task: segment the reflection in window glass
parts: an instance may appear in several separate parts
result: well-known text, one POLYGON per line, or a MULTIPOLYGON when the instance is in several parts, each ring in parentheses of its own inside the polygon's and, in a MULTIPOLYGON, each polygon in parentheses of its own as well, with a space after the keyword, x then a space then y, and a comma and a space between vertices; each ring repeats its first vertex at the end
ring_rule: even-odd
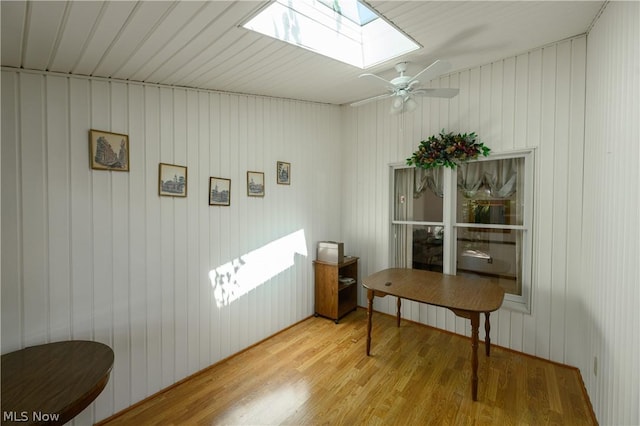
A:
POLYGON ((401 168, 395 170, 395 189, 394 220, 401 221, 442 222, 443 218, 443 170, 440 168, 436 170, 427 170, 412 168, 401 168))
POLYGON ((458 188, 457 195, 457 210, 456 219, 457 223, 470 223, 500 225, 523 225, 523 178, 524 158, 510 158, 506 159, 467 163, 458 166, 457 177, 458 188))
POLYGON ((522 279, 521 275, 522 267, 522 230, 502 229, 457 228, 457 274, 464 275, 472 274, 490 278, 496 281, 508 293, 518 295, 522 294, 522 279))
POLYGON ((443 252, 444 230, 443 226, 413 226, 412 241, 412 268, 442 272, 443 270, 443 252))

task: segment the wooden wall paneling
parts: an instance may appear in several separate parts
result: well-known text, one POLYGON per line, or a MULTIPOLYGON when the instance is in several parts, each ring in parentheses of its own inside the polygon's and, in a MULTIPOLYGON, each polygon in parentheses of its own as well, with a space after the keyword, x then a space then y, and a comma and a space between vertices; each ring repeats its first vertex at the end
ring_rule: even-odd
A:
POLYGON ((503 81, 501 82, 503 90, 502 94, 501 105, 502 126, 500 131, 502 139, 502 145, 504 150, 511 150, 515 149, 515 134, 514 130, 515 124, 515 105, 516 93, 515 89, 516 73, 516 57, 506 58, 503 62, 503 81))
POLYGON ((637 97, 640 86, 640 78, 637 72, 638 54, 636 41, 640 35, 640 10, 636 2, 608 4, 594 23, 587 40, 586 104, 584 162, 584 185, 590 189, 583 193, 582 256, 581 263, 583 270, 581 278, 582 290, 588 295, 584 300, 589 316, 588 353, 586 381, 596 414, 603 424, 634 424, 640 422, 640 414, 637 404, 639 393, 637 375, 629 372, 637 372, 640 342, 637 331, 640 321, 633 313, 640 294, 637 283, 640 269, 637 259, 639 235, 638 218, 640 176, 637 167, 640 132, 637 118, 640 112, 637 97))
POLYGON ((48 308, 47 231, 45 181, 45 161, 44 148, 45 144, 44 89, 44 77, 37 75, 21 75, 19 89, 22 100, 20 107, 20 133, 22 140, 20 155, 21 205, 23 220, 21 232, 23 241, 22 263, 24 310, 24 330, 23 343, 29 346, 48 338, 48 308))
MULTIPOLYGON (((112 233, 110 237, 113 263, 112 281, 113 291, 113 351, 118 355, 114 361, 114 373, 111 380, 114 387, 114 406, 116 410, 124 409, 129 405, 131 372, 130 367, 130 333, 129 326, 131 322, 129 317, 130 291, 129 283, 130 263, 130 248, 129 231, 130 227, 129 184, 129 172, 102 172, 109 174, 111 179, 112 191, 110 197, 112 201, 110 214, 112 222, 112 233)), ((121 83, 111 83, 110 88, 110 106, 109 116, 111 120, 109 128, 114 132, 127 134, 129 128, 128 111, 128 86, 121 83)), ((94 174, 101 172, 96 170, 94 174)))
MULTIPOLYGON (((272 188, 267 179, 268 173, 264 168, 261 161, 255 161, 252 165, 252 159, 248 154, 250 148, 247 133, 248 113, 247 109, 248 105, 246 96, 234 96, 232 99, 234 103, 233 110, 235 110, 234 127, 237 151, 237 161, 238 166, 243 163, 247 165, 247 170, 264 171, 265 195, 274 196, 272 188)), ((240 200, 238 214, 238 225, 235 232, 236 249, 233 255, 234 259, 241 259, 252 251, 259 248, 264 242, 250 238, 254 227, 248 222, 252 220, 249 214, 249 202, 260 203, 260 208, 268 201, 264 198, 251 200, 246 197, 240 200)), ((232 310, 232 331, 237 339, 236 346, 232 348, 234 353, 243 348, 248 340, 249 329, 248 324, 249 320, 248 300, 252 291, 249 287, 249 283, 238 280, 239 294, 235 301, 231 304, 232 310)), ((255 268, 256 264, 241 266, 241 268, 255 268)))
POLYGON ((200 262, 200 224, 201 211, 208 209, 207 193, 208 189, 208 174, 203 172, 200 162, 200 120, 198 91, 193 90, 186 90, 186 135, 187 163, 191 172, 189 182, 192 197, 187 197, 187 214, 186 233, 188 243, 186 253, 186 281, 187 285, 185 303, 187 311, 187 327, 186 340, 187 364, 186 368, 187 376, 200 370, 200 342, 200 302, 200 276, 206 277, 207 273, 201 275, 200 262))
POLYGON ((236 205, 241 194, 242 184, 237 175, 232 176, 228 168, 223 166, 227 161, 222 161, 222 138, 221 95, 212 93, 207 96, 209 100, 209 130, 210 176, 227 178, 231 180, 231 193, 230 206, 225 208, 209 208, 208 220, 209 224, 209 234, 207 242, 210 252, 208 262, 210 292, 209 319, 209 330, 210 352, 209 361, 213 362, 222 358, 221 351, 221 335, 220 318, 221 312, 219 298, 220 292, 215 279, 215 269, 221 265, 221 249, 224 245, 221 233, 223 217, 228 215, 228 211, 236 205), (219 244, 213 244, 216 240, 219 244))
MULTIPOLYGON (((79 340, 95 340, 94 319, 94 295, 92 233, 93 224, 92 173, 89 162, 89 130, 91 126, 91 81, 69 78, 69 102, 70 186, 71 193, 69 223, 71 224, 70 239, 71 273, 70 281, 71 287, 71 298, 72 338, 79 340)), ((74 418, 74 424, 91 424, 95 418, 95 404, 92 404, 74 418)))
POLYGON ((158 87, 147 86, 143 88, 145 140, 141 141, 144 145, 145 197, 145 225, 146 247, 145 257, 146 295, 147 312, 146 319, 146 329, 147 395, 153 394, 163 388, 163 369, 168 368, 162 354, 163 309, 163 272, 157 259, 161 259, 162 249, 161 245, 166 231, 162 225, 162 205, 163 199, 158 194, 158 165, 163 159, 162 155, 161 124, 161 93, 158 87))
MULTIPOLYGON (((263 314, 265 320, 263 326, 263 333, 270 334, 277 326, 277 311, 274 304, 275 300, 274 291, 274 283, 270 281, 260 286, 261 294, 261 302, 264 310, 263 314)), ((263 110, 261 128, 263 133, 259 136, 262 147, 267 140, 274 140, 275 134, 276 122, 278 115, 275 111, 277 100, 265 98, 263 102, 265 107, 263 110)), ((261 241, 265 241, 269 238, 271 230, 267 227, 260 227, 256 236, 261 241)), ((255 218, 263 223, 268 223, 269 218, 257 212, 260 216, 255 218)), ((269 148, 265 147, 261 152, 263 156, 269 153, 269 148)), ((246 197, 246 177, 244 177, 243 190, 246 197)))
MULTIPOLYGON (((176 251, 183 248, 177 246, 175 238, 176 232, 175 209, 176 203, 183 202, 182 198, 177 200, 173 197, 161 196, 159 210, 160 220, 158 232, 160 233, 160 242, 161 322, 161 387, 166 387, 175 382, 176 361, 175 338, 175 291, 176 265, 175 261, 176 251)), ((173 93, 175 89, 160 87, 160 115, 159 119, 160 161, 164 163, 177 164, 185 167, 185 163, 177 163, 174 142, 174 98, 173 93)))
MULTIPOLYGON (((198 352, 198 369, 202 369, 211 363, 211 315, 215 301, 212 297, 212 285, 209 276, 212 267, 211 262, 211 224, 209 218, 218 207, 212 207, 208 205, 209 193, 209 177, 221 177, 212 159, 212 142, 211 133, 213 125, 210 118, 211 112, 210 106, 212 97, 206 92, 197 92, 197 103, 198 131, 197 135, 198 149, 198 167, 199 173, 198 177, 202 182, 201 186, 202 190, 195 196, 198 209, 198 220, 197 234, 198 244, 197 257, 197 289, 196 294, 198 309, 198 334, 197 338, 198 352)), ((231 191, 235 189, 234 182, 231 182, 231 191)))
POLYGON ((536 298, 538 303, 536 309, 536 333, 547 337, 544 339, 537 339, 535 355, 548 359, 550 352, 550 337, 552 293, 552 273, 554 250, 553 207, 553 199, 555 172, 555 152, 557 148, 555 142, 555 134, 556 126, 555 115, 557 50, 556 46, 550 46, 543 49, 542 53, 541 106, 541 121, 540 160, 542 169, 538 179, 539 185, 539 191, 537 199, 539 203, 538 218, 539 229, 538 254, 538 278, 536 298))
POLYGON ((139 401, 146 397, 148 376, 146 357, 147 345, 147 317, 148 313, 147 294, 147 278, 145 265, 147 245, 146 220, 147 216, 146 191, 148 186, 154 187, 153 181, 148 182, 146 177, 148 165, 146 161, 145 148, 146 135, 144 93, 144 87, 139 85, 129 85, 127 102, 130 166, 128 188, 129 222, 127 239, 129 246, 129 303, 130 367, 130 400, 139 401))
MULTIPOLYGON (((231 175, 239 184, 238 198, 246 196, 246 170, 238 170, 232 154, 233 146, 238 141, 231 139, 230 122, 231 118, 230 105, 230 94, 220 94, 219 116, 220 128, 220 139, 221 149, 220 153, 221 169, 226 175, 231 175)), ((219 232, 220 255, 215 264, 216 268, 225 264, 235 258, 235 254, 231 249, 232 239, 237 238, 234 234, 235 230, 230 229, 231 221, 231 215, 238 215, 239 203, 231 204, 230 209, 221 210, 221 220, 219 232)), ((231 338, 230 333, 230 308, 226 299, 228 288, 219 288, 219 293, 222 297, 219 308, 219 322, 215 325, 220 331, 219 337, 220 359, 225 358, 231 354, 230 349, 231 338)))
POLYGON ((91 244, 92 226, 91 177, 92 173, 89 164, 89 131, 91 127, 90 106, 90 84, 89 80, 69 79, 69 124, 70 146, 70 189, 71 193, 69 221, 71 225, 70 243, 71 267, 71 294, 72 338, 91 340, 93 336, 93 266, 91 244))
MULTIPOLYGON (((20 207, 22 194, 21 189, 20 171, 21 163, 19 99, 19 74, 14 72, 2 71, 0 81, 2 93, 1 101, 2 125, 0 129, 2 142, 1 148, 2 214, 0 218, 2 222, 1 245, 6 249, 2 252, 1 279, 3 284, 1 288, 2 332, 1 349, 3 354, 21 348, 24 334, 24 328, 22 320, 23 302, 22 284, 23 272, 20 268, 10 266, 22 264, 22 242, 20 236, 21 225, 22 220, 20 207)), ((3 12, 2 24, 5 25, 3 12)))
MULTIPOLYGON (((91 222, 93 265, 93 336, 95 340, 113 347, 114 300, 114 283, 113 276, 114 270, 113 255, 114 243, 111 237, 113 233, 113 195, 111 172, 105 171, 92 171, 91 176, 92 224, 91 222)), ((105 81, 91 81, 91 103, 90 107, 92 128, 109 131, 111 127, 110 88, 110 83, 105 81)), ((113 411, 114 395, 113 390, 114 382, 110 380, 102 394, 97 398, 94 404, 96 416, 106 416, 113 411)))
MULTIPOLYGON (((272 300, 276 309, 276 329, 280 329, 286 322, 287 311, 285 308, 285 301, 287 290, 280 275, 274 277, 270 280, 272 293, 272 300)), ((287 108, 283 99, 275 99, 275 115, 273 118, 273 138, 269 148, 273 149, 277 149, 278 144, 285 138, 286 134, 284 118, 287 108)), ((278 219, 278 215, 273 209, 263 210, 266 223, 270 223, 267 241, 273 241, 279 238, 278 219)), ((261 203, 258 207, 262 210, 265 204, 268 204, 274 200, 273 184, 271 182, 270 189, 270 197, 266 200, 258 198, 253 200, 261 203)), ((268 186, 267 177, 269 174, 266 170, 261 169, 265 174, 265 186, 268 186)), ((265 195, 267 194, 265 188, 265 195)))
MULTIPOLYGON (((267 158, 270 151, 267 141, 270 140, 265 130, 269 128, 265 121, 265 111, 269 101, 264 98, 257 97, 251 100, 250 122, 254 124, 249 129, 250 152, 252 156, 251 161, 256 163, 260 159, 267 158)), ((250 328, 252 339, 259 340, 268 335, 268 322, 270 317, 267 311, 268 303, 266 303, 269 293, 268 291, 269 283, 266 283, 256 288, 253 294, 249 309, 254 312, 255 326, 250 328)), ((256 215, 255 212, 252 212, 250 221, 252 225, 252 234, 257 240, 262 241, 266 240, 267 229, 261 225, 261 214, 256 215)))
POLYGON ((49 223, 56 226, 48 226, 48 238, 49 298, 49 337, 52 341, 69 340, 71 333, 70 310, 71 304, 70 281, 70 237, 69 208, 70 204, 69 169, 68 96, 67 79, 62 77, 46 77, 45 93, 46 107, 46 144, 47 148, 46 163, 46 193, 48 210, 47 214, 49 223), (55 107, 62 103, 64 108, 55 107))
MULTIPOLYGON (((72 338, 80 340, 94 340, 94 321, 93 317, 94 307, 93 266, 92 231, 93 224, 92 211, 92 170, 89 164, 89 130, 91 126, 91 84, 90 80, 69 78, 69 108, 70 162, 70 189, 71 193, 69 222, 71 226, 70 241, 71 269, 71 296, 72 338)), ((73 420, 77 424, 91 424, 94 418, 94 406, 90 405, 73 420)))
POLYGON ((529 66, 529 53, 516 56, 515 61, 514 95, 515 97, 514 104, 514 130, 513 149, 519 149, 529 146, 527 142, 528 106, 528 98, 529 92, 528 88, 529 66))
MULTIPOLYGON (((340 223, 352 224, 357 223, 356 216, 356 200, 354 196, 357 176, 357 142, 359 127, 355 125, 350 126, 342 125, 338 136, 342 142, 338 155, 342 163, 340 168, 342 184, 340 198, 341 208, 340 223)), ((345 105, 340 108, 340 115, 343 123, 358 123, 359 109, 345 105)), ((312 260, 316 259, 316 242, 322 239, 322 231, 314 226, 313 234, 306 237, 310 248, 309 256, 312 260)), ((357 232, 349 226, 343 226, 341 231, 345 241, 349 241, 354 244, 353 253, 359 253, 359 247, 356 243, 357 232)), ((366 293, 363 287, 358 282, 358 304, 366 307, 366 293)), ((311 197, 311 215, 316 216, 315 199, 311 197)), ((365 275, 366 270, 359 264, 360 281, 365 275)), ((322 124, 316 121, 315 128, 320 128, 322 124)), ((311 183, 315 185, 316 173, 311 183)), ((313 266, 309 270, 313 275, 313 266)), ((315 156, 316 147, 312 152, 315 156)), ((312 288, 310 294, 314 294, 312 288)))
MULTIPOLYGON (((585 316, 585 301, 588 297, 581 276, 580 255, 582 244, 582 236, 581 232, 583 211, 583 193, 582 188, 584 181, 584 159, 585 93, 586 76, 584 67, 571 66, 570 91, 571 100, 569 132, 570 136, 569 157, 567 172, 569 178, 567 190, 567 204, 568 210, 567 233, 570 237, 567 243, 567 292, 566 296, 567 304, 565 350, 567 363, 579 367, 584 378, 588 377, 590 370, 590 354, 583 349, 588 341, 588 332, 581 319, 585 316)), ((586 64, 586 38, 573 39, 571 53, 571 64, 586 64)))
POLYGON ((190 187, 191 178, 195 175, 189 172, 187 138, 187 120, 186 89, 173 89, 173 115, 172 119, 173 125, 173 139, 174 163, 187 167, 187 198, 172 198, 173 216, 173 257, 174 275, 170 278, 173 291, 174 325, 172 329, 175 361, 175 375, 174 380, 178 380, 187 376, 188 348, 187 296, 188 290, 188 223, 189 219, 187 209, 191 189, 195 190, 197 195, 197 186, 190 187))
MULTIPOLYGON (((538 231, 534 232, 532 259, 532 281, 534 288, 532 289, 531 310, 532 315, 527 315, 524 319, 523 340, 525 353, 536 354, 536 338, 541 332, 536 331, 536 324, 539 292, 538 283, 540 279, 538 271, 540 266, 538 245, 542 238, 539 231, 545 227, 546 223, 540 220, 541 203, 539 196, 541 192, 541 175, 547 171, 542 166, 542 152, 539 148, 536 152, 534 179, 534 210, 533 225, 538 231)), ((527 146, 540 147, 541 139, 540 133, 542 104, 541 97, 542 71, 542 50, 536 50, 529 53, 528 58, 528 77, 527 104, 527 146)))
POLYGON ((505 81, 504 68, 504 61, 496 61, 491 64, 490 69, 489 83, 490 91, 489 98, 490 108, 487 112, 489 113, 487 117, 488 121, 489 135, 488 133, 489 140, 495 141, 496 150, 503 151, 507 149, 507 142, 502 131, 505 119, 508 119, 504 114, 503 98, 505 90, 504 85, 505 81))
POLYGON ((473 68, 469 70, 468 101, 468 127, 478 134, 482 134, 483 130, 481 124, 481 114, 482 108, 481 85, 482 81, 481 76, 481 68, 473 68))
MULTIPOLYGON (((257 115, 256 106, 256 97, 242 97, 241 100, 239 121, 241 134, 241 141, 245 141, 241 145, 242 151, 239 157, 246 159, 249 169, 254 169, 253 164, 265 162, 265 184, 272 188, 276 185, 268 181, 267 173, 269 160, 261 155, 264 139, 256 134, 257 115), (242 127, 243 122, 253 124, 242 127)), ((264 283, 249 291, 243 301, 240 315, 247 320, 242 325, 246 341, 250 342, 259 340, 257 327, 251 327, 250 324, 259 324, 260 320, 257 311, 257 293, 264 283)), ((244 245, 241 251, 247 253, 255 248, 251 248, 255 241, 262 243, 263 239, 259 236, 259 221, 254 220, 253 213, 246 208, 241 210, 241 231, 244 235, 244 245)))
MULTIPOLYGON (((567 203, 568 197, 568 169, 570 158, 570 145, 571 79, 571 59, 572 41, 568 40, 558 44, 555 72, 556 76, 554 131, 554 161, 552 202, 553 210, 553 255, 551 269, 551 298, 550 303, 552 323, 566 324, 567 303, 566 299, 567 247, 569 236, 567 230, 569 220, 567 203)), ((565 327, 560 329, 552 328, 550 335, 550 359, 560 362, 565 359, 565 327)))

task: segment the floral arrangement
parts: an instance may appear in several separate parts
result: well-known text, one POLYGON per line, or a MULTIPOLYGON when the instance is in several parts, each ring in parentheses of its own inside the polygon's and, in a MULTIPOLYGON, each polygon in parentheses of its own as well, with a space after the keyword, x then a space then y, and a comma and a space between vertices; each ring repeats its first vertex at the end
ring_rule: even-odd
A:
POLYGON ((474 132, 462 134, 445 133, 443 129, 438 136, 431 136, 426 140, 421 141, 416 152, 407 160, 407 164, 426 169, 435 168, 443 166, 453 168, 459 163, 476 158, 480 155, 489 156, 490 149, 478 140, 477 136, 474 132))

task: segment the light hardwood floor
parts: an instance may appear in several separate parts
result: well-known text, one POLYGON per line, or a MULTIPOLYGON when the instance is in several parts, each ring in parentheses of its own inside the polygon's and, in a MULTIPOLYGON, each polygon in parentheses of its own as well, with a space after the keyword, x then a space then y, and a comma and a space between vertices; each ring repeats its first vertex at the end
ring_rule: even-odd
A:
POLYGON ((585 425, 596 424, 577 369, 541 360, 492 345, 490 358, 485 357, 483 343, 479 348, 479 385, 477 403, 471 400, 470 377, 470 339, 403 320, 400 328, 396 328, 394 317, 374 313, 371 356, 365 356, 366 334, 366 310, 359 309, 341 320, 339 324, 323 318, 310 318, 243 352, 219 363, 107 420, 103 425, 182 425, 186 424, 229 425, 360 425, 467 425, 475 424, 498 425, 585 425))

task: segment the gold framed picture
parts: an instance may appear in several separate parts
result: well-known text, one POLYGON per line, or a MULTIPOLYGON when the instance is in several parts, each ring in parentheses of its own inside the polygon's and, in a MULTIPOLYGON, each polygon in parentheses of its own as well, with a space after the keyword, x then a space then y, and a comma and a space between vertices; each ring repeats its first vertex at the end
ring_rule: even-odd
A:
POLYGON ((230 192, 231 180, 229 179, 213 177, 210 177, 209 182, 209 206, 230 206, 230 192))
POLYGON ((159 166, 159 196, 187 197, 187 167, 172 164, 160 163, 159 166))
POLYGON ((277 177, 277 184, 286 185, 290 185, 290 180, 291 164, 287 162, 277 161, 277 171, 276 169, 277 177))
POLYGON ((264 178, 264 172, 247 171, 247 195, 251 197, 264 197, 265 193, 264 178))
POLYGON ((128 135, 97 130, 89 129, 89 136, 90 168, 96 170, 121 171, 129 172, 129 140, 128 135))

